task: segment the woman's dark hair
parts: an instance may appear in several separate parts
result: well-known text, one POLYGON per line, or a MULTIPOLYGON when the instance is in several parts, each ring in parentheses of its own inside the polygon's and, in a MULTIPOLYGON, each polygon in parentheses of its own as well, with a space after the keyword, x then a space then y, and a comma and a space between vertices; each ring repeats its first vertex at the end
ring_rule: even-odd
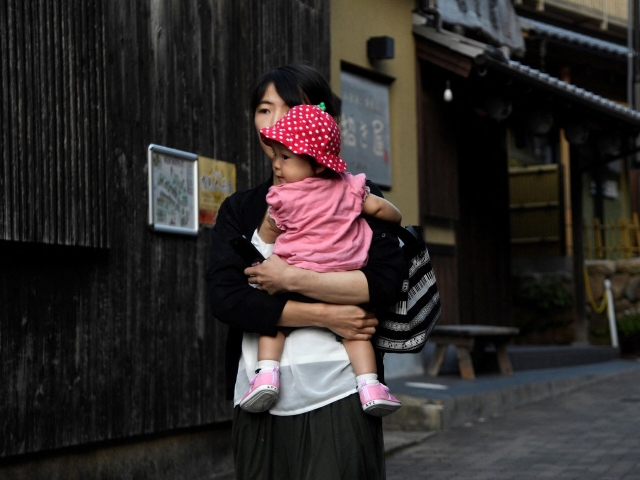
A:
POLYGON ((317 105, 324 101, 326 112, 338 120, 340 113, 340 100, 332 91, 328 82, 324 76, 314 68, 307 65, 299 64, 278 67, 263 74, 253 86, 251 100, 251 112, 254 114, 269 85, 273 84, 278 94, 289 107, 305 104, 317 105))

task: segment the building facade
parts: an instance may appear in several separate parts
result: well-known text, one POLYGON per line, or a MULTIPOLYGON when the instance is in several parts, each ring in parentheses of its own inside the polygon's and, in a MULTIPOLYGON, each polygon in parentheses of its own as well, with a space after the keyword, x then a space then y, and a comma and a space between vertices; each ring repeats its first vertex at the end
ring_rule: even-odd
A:
POLYGON ((225 327, 210 315, 204 278, 208 257, 209 229, 202 227, 192 236, 157 232, 148 227, 148 145, 156 144, 236 164, 238 189, 245 189, 264 180, 271 171, 256 137, 249 108, 251 83, 264 71, 280 64, 307 61, 329 75, 329 6, 324 2, 251 2, 225 1, 182 2, 53 0, 46 2, 10 1, 0 6, 0 149, 2 153, 0 181, 0 354, 2 369, 0 387, 0 478, 233 478, 229 443, 232 406, 225 398, 224 365, 225 327))

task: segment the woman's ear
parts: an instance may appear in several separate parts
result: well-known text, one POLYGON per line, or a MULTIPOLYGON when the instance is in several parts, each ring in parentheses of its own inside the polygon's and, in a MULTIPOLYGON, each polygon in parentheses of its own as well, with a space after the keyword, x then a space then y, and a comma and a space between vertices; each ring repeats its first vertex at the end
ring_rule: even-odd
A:
POLYGON ((314 167, 314 171, 315 175, 318 175, 325 171, 326 167, 325 165, 317 163, 314 167))

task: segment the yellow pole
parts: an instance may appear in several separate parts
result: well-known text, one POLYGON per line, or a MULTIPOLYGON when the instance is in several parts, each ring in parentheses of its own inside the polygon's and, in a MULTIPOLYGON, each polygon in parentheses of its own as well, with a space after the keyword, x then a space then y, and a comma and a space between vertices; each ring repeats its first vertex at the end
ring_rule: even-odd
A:
MULTIPOLYGON (((567 256, 573 257, 572 215, 571 192, 570 170, 571 166, 570 153, 570 145, 565 136, 564 130, 561 130, 560 137, 560 164, 562 169, 564 204, 565 244, 567 256)), ((567 83, 571 83, 570 70, 568 67, 560 69, 560 79, 567 83)))

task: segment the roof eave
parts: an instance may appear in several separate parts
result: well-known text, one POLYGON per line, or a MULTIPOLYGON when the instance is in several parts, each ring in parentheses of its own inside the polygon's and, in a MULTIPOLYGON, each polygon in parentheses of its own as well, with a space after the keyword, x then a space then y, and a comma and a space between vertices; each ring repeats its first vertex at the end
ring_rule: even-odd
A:
POLYGON ((635 130, 640 129, 640 113, 617 104, 616 103, 539 71, 510 60, 498 49, 489 45, 443 30, 437 30, 431 27, 419 25, 413 25, 414 34, 473 60, 477 64, 485 64, 491 68, 529 83, 538 88, 561 96, 568 99, 576 104, 593 110, 628 124, 635 130))

